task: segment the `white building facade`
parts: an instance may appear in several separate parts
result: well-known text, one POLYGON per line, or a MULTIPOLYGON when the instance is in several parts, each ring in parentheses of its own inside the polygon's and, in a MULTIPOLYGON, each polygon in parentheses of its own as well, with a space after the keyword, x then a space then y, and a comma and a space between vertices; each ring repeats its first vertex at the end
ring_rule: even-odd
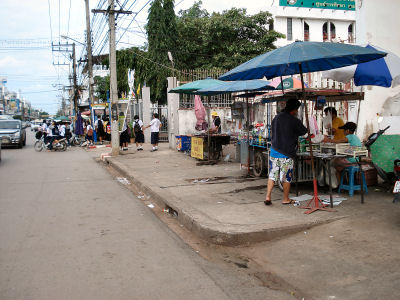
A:
POLYGON ((274 21, 274 29, 286 35, 286 38, 280 39, 276 42, 276 46, 280 47, 291 43, 296 40, 321 42, 326 41, 330 41, 352 43, 356 42, 355 35, 356 24, 355 0, 328 0, 324 1, 306 0, 268 0, 266 3, 266 9, 273 15, 274 21))
MULTIPOLYGON (((370 44, 378 46, 399 56, 400 56, 400 35, 396 32, 400 25, 400 20, 399 16, 400 8, 400 0, 385 0, 375 1, 357 0, 357 35, 358 43, 363 44, 370 44)), ((389 125, 392 127, 386 133, 393 134, 400 134, 400 87, 392 88, 388 88, 373 86, 364 87, 365 93, 365 101, 362 102, 360 111, 359 128, 363 130, 358 133, 364 138, 370 134, 389 125)))

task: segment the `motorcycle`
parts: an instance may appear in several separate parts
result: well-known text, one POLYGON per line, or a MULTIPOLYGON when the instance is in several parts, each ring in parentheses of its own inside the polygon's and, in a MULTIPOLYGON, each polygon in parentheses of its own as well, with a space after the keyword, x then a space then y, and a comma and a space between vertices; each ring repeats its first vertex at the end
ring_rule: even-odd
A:
MULTIPOLYGON (((35 151, 39 152, 45 149, 49 149, 48 144, 46 144, 44 140, 45 136, 42 134, 41 133, 40 138, 38 134, 36 136, 37 140, 34 145, 34 147, 35 151)), ((67 147, 67 142, 65 138, 63 138, 57 141, 59 142, 53 145, 53 150, 58 151, 66 151, 67 147)))
POLYGON ((73 134, 71 138, 69 140, 71 146, 81 146, 83 142, 85 141, 81 139, 78 135, 74 134, 73 134))

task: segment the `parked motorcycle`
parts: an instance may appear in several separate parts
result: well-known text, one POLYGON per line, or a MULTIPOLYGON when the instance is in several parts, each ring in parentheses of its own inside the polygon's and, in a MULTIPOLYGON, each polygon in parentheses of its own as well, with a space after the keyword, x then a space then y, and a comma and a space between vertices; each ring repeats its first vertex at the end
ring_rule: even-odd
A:
MULTIPOLYGON (((45 149, 49 149, 44 140, 44 135, 41 135, 39 139, 35 142, 34 147, 35 151, 39 152, 45 149)), ((53 150, 58 151, 66 151, 67 147, 67 142, 65 138, 63 138, 57 141, 59 142, 55 144, 53 144, 53 150)))
POLYGON ((83 145, 81 144, 85 141, 81 139, 78 135, 74 134, 73 134, 69 141, 71 146, 78 146, 83 145))

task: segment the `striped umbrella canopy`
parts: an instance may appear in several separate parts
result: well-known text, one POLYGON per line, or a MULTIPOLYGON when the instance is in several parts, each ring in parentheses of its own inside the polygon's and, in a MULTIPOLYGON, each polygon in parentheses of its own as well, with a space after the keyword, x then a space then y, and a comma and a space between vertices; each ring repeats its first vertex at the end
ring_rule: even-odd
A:
POLYGON ((400 85, 400 57, 393 53, 375 46, 367 45, 366 48, 383 51, 389 54, 385 57, 381 58, 377 60, 346 67, 322 72, 322 77, 331 79, 345 83, 353 79, 356 86, 368 85, 386 87, 394 87, 400 85))

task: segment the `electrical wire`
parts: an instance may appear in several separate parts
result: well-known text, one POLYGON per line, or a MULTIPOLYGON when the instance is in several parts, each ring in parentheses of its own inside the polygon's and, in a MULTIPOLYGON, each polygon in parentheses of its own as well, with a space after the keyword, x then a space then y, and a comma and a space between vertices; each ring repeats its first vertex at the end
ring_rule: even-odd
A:
POLYGON ((67 36, 69 36, 70 19, 71 9, 71 1, 73 0, 70 0, 69 5, 68 21, 67 30, 67 36))
MULTIPOLYGON (((145 4, 139 11, 135 13, 131 21, 127 27, 128 29, 132 23, 138 15, 152 0, 148 0, 145 4)), ((126 32, 126 29, 119 38, 116 44, 117 46, 119 42, 126 32)))

